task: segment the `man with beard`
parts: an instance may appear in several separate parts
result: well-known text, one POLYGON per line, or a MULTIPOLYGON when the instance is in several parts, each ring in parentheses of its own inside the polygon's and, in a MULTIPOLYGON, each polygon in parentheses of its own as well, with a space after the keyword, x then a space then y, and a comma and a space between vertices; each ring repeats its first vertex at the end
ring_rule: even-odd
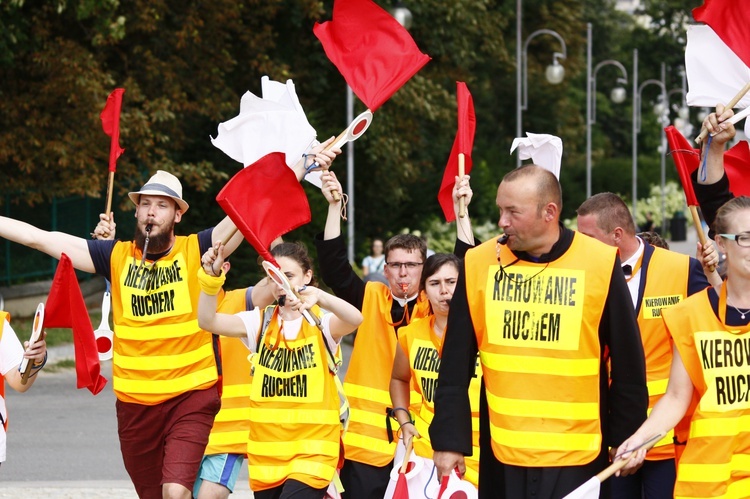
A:
MULTIPOLYGON (((159 170, 139 191, 128 193, 135 205, 136 231, 134 241, 89 240, 58 232, 48 232, 16 220, 0 217, 0 236, 59 258, 66 253, 76 269, 99 274, 111 282, 114 326, 113 388, 117 398, 116 406, 121 450, 125 466, 140 498, 189 497, 214 417, 220 406, 218 383, 218 342, 212 335, 198 328, 196 304, 200 291, 196 275, 201 263, 201 255, 214 243, 230 235, 235 228, 227 217, 217 226, 189 236, 175 236, 173 228, 190 206, 182 199, 182 187, 175 175, 159 170)), ((242 238, 238 235, 227 245, 230 252, 237 247, 242 238)), ((103 217, 97 232, 101 234, 103 225, 115 226, 110 218, 103 217)))

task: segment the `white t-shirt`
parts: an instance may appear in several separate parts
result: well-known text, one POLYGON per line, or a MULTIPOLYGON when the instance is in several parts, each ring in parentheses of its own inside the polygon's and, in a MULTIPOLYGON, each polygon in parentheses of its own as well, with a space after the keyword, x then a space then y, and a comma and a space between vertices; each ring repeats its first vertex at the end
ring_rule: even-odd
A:
MULTIPOLYGON (((262 310, 257 307, 250 311, 244 311, 237 314, 244 322, 247 334, 247 338, 242 340, 251 351, 255 353, 257 350, 257 339, 261 324, 262 316, 262 310)), ((283 332, 285 339, 290 340, 296 339, 301 328, 304 319, 301 315, 298 319, 281 321, 281 317, 277 315, 277 323, 281 324, 283 321, 283 332)), ((332 352, 336 352, 339 343, 332 338, 330 331, 330 321, 333 313, 326 313, 320 318, 322 331, 328 345, 332 352)))
POLYGON ((363 259, 362 263, 362 267, 367 268, 369 273, 378 273, 383 274, 384 270, 385 260, 385 254, 378 257, 374 257, 369 255, 363 259))
MULTIPOLYGON (((14 331, 6 319, 2 325, 3 329, 0 341, 0 375, 4 376, 12 369, 16 369, 23 357, 24 350, 14 331)), ((6 461, 6 434, 3 426, 0 424, 0 462, 6 461)), ((7 421, 7 411, 4 398, 0 397, 0 412, 3 421, 7 421)), ((4 378, 0 382, 4 382, 4 378)))

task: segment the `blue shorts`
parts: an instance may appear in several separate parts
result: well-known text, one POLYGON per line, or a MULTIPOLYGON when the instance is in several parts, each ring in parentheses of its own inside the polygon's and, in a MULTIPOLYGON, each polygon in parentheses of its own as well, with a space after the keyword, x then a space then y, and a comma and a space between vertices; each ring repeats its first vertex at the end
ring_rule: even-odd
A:
POLYGON ((239 454, 228 454, 205 455, 202 459, 198 475, 194 487, 193 496, 197 498, 201 485, 204 480, 222 485, 232 492, 235 486, 238 475, 242 467, 244 460, 244 456, 239 454))

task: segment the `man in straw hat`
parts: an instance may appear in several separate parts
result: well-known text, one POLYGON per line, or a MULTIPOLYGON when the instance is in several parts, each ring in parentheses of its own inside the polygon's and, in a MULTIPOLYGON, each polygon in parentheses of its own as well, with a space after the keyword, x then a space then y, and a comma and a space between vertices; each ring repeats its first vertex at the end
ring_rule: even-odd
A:
MULTIPOLYGON (((114 326, 113 388, 117 398, 116 408, 121 451, 125 465, 140 498, 189 498, 220 401, 218 386, 218 342, 211 334, 200 329, 197 322, 197 302, 200 291, 197 275, 203 253, 215 243, 231 237, 225 248, 225 255, 229 254, 240 244, 241 238, 228 216, 215 227, 187 236, 175 236, 174 228, 190 207, 182 196, 182 184, 173 174, 158 170, 139 191, 128 193, 135 206, 136 229, 133 241, 89 240, 59 232, 45 231, 24 222, 0 216, 0 237, 39 250, 58 259, 67 254, 76 269, 101 275, 111 282, 114 326)), ((113 237, 115 225, 111 215, 101 214, 95 237, 113 237)), ((326 169, 335 155, 318 149, 314 159, 326 169)))

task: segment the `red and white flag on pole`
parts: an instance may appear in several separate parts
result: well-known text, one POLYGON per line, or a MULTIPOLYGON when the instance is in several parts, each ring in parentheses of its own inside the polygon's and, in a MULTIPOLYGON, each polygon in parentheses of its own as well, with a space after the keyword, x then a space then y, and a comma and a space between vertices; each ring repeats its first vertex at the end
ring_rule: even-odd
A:
MULTIPOLYGON (((688 26, 685 59, 687 81, 689 90, 686 98, 688 105, 714 108, 717 103, 728 103, 750 80, 750 39, 747 35, 747 30, 750 25, 750 8, 743 3, 732 0, 705 0, 703 5, 694 9, 693 14, 696 21, 706 24, 688 26)), ((735 107, 743 109, 750 106, 750 94, 743 97, 735 107)), ((746 120, 745 131, 750 137, 750 122, 746 120)))
POLYGON ((264 75, 261 80, 262 98, 248 91, 241 98, 239 115, 225 122, 219 124, 217 138, 211 138, 213 145, 235 160, 247 167, 270 153, 277 152, 284 153, 286 166, 293 167, 316 139, 316 131, 309 123, 296 94, 294 83, 289 79, 285 84, 273 81, 264 75))
POLYGON ((473 164, 471 156, 476 127, 476 119, 472 96, 464 82, 457 82, 457 110, 458 122, 457 131, 444 173, 438 196, 438 200, 447 222, 455 221, 455 215, 453 206, 452 193, 455 182, 455 178, 458 174, 458 154, 464 154, 465 174, 469 175, 473 164))
POLYGON ((314 34, 321 42, 328 58, 338 69, 355 94, 363 101, 370 111, 374 112, 429 61, 430 57, 422 53, 407 30, 386 11, 371 0, 334 0, 332 20, 314 25, 314 34))

